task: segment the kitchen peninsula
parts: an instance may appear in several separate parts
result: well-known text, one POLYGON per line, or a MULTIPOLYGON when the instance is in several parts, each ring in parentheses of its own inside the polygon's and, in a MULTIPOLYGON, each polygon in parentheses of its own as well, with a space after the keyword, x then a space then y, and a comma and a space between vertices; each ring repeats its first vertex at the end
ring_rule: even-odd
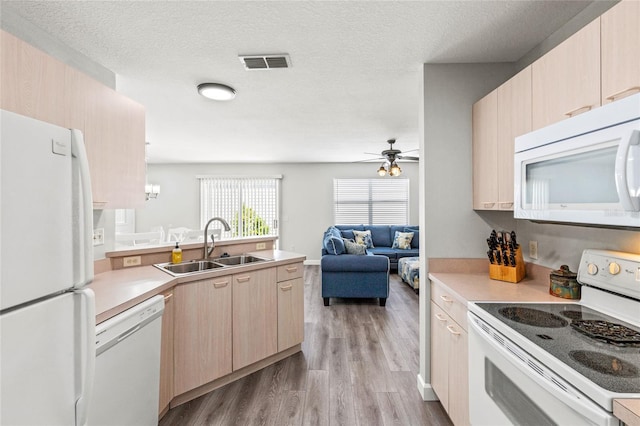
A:
MULTIPOLYGON (((160 396, 160 417, 169 409, 247 375, 300 351, 304 327, 304 294, 303 267, 304 255, 273 249, 273 239, 252 238, 217 242, 212 259, 225 253, 232 255, 245 254, 260 257, 268 260, 248 264, 224 267, 174 277, 152 265, 170 259, 171 246, 116 251, 107 253, 112 269, 97 274, 91 286, 96 295, 96 322, 100 323, 153 296, 160 294, 165 295, 165 309, 162 326, 160 396), (122 266, 131 262, 141 266, 127 267, 122 266), (265 250, 254 250, 266 246, 270 247, 265 250)), ((185 261, 201 258, 202 247, 201 243, 182 246, 185 261)))

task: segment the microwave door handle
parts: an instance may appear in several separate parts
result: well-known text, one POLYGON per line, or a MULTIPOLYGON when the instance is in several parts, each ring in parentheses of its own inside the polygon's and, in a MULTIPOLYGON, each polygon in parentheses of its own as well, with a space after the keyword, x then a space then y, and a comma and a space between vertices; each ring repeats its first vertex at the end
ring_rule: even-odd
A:
MULTIPOLYGON (((636 170, 628 170, 630 147, 640 145, 640 130, 634 129, 630 133, 626 138, 622 139, 619 145, 616 157, 615 168, 615 180, 619 198, 623 208, 627 211, 640 211, 640 193, 640 188, 634 188, 634 192, 632 195, 628 184, 627 177, 629 172, 636 174, 636 170)), ((634 185, 640 185, 640 182, 633 182, 634 185)))

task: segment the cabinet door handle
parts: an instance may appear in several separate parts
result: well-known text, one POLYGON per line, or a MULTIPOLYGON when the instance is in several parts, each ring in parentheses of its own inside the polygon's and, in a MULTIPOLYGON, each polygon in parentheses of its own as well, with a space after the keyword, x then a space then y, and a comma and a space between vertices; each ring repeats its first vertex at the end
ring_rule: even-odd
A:
POLYGON ((455 329, 453 325, 449 325, 448 327, 447 325, 447 330, 452 334, 456 335, 460 335, 461 333, 455 329))
POLYGON ((226 287, 229 283, 229 281, 227 280, 223 281, 214 281, 213 284, 215 288, 221 288, 226 287))
POLYGON ((484 208, 490 208, 495 207, 493 206, 497 203, 493 202, 483 202, 482 204, 484 208))
POLYGON ((440 297, 444 302, 448 303, 452 303, 454 301, 448 297, 449 296, 441 295, 440 297))
POLYGON ((173 296, 173 293, 169 294, 164 296, 164 301, 165 303, 170 300, 173 296))
POLYGON ((514 202, 500 202, 500 208, 512 208, 514 204, 514 202))
POLYGON ((251 276, 240 276, 242 277, 237 277, 236 281, 237 280, 239 282, 246 282, 250 280, 251 278, 251 276))
POLYGON ((443 322, 446 321, 446 317, 445 317, 441 314, 436 314, 435 316, 438 320, 443 322))
POLYGON ((566 116, 571 117, 580 113, 586 112, 592 109, 594 107, 591 105, 586 105, 569 111, 563 114, 566 116))
POLYGON ((287 267, 286 270, 288 272, 295 272, 297 271, 297 267, 287 267))
POLYGON ((615 93, 607 97, 606 100, 614 101, 615 100, 622 95, 628 94, 629 92, 633 92, 637 91, 640 92, 640 86, 633 86, 620 91, 615 93))
POLYGON ((289 285, 281 287, 280 288, 281 290, 286 291, 291 290, 292 288, 292 284, 289 284, 289 285))

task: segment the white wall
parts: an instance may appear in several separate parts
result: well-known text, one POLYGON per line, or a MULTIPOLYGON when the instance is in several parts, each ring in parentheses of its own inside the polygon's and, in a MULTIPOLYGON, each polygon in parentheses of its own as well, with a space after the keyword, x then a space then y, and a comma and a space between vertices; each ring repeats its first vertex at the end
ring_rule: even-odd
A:
MULTIPOLYGON (((158 198, 146 202, 144 209, 136 210, 136 232, 148 231, 151 227, 160 225, 166 228, 182 226, 200 230, 199 184, 196 175, 252 175, 263 176, 282 175, 281 208, 281 222, 279 248, 284 250, 293 251, 307 255, 307 260, 319 261, 322 235, 328 226, 333 225, 333 178, 379 178, 375 173, 380 164, 372 163, 294 163, 272 164, 149 164, 148 169, 148 182, 161 185, 161 192, 158 198)), ((418 165, 414 163, 400 163, 403 173, 401 177, 410 179, 410 224, 418 224, 418 165)))
MULTIPOLYGON (((421 264, 421 275, 426 276, 428 272, 427 263, 429 257, 481 257, 486 250, 483 245, 491 229, 472 209, 472 106, 475 102, 507 79, 514 71, 514 64, 425 64, 423 70, 423 102, 420 119, 422 130, 420 149, 423 160, 419 164, 422 183, 420 192, 421 222, 421 264)), ((430 325, 429 286, 425 285, 420 290, 420 372, 419 381, 425 385, 420 389, 424 399, 433 399, 434 395, 430 389, 430 325)))

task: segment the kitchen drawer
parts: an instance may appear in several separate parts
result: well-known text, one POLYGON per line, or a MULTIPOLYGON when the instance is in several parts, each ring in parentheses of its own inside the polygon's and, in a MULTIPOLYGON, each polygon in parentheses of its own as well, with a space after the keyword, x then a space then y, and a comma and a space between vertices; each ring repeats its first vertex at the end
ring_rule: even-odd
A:
POLYGON ((277 282, 280 282, 297 278, 302 278, 304 269, 302 261, 301 263, 296 263, 279 266, 277 268, 277 282))
POLYGON ((459 325, 466 331, 467 329, 467 310, 466 303, 464 303, 452 295, 452 293, 447 288, 433 282, 432 283, 431 299, 436 304, 444 311, 459 325))

